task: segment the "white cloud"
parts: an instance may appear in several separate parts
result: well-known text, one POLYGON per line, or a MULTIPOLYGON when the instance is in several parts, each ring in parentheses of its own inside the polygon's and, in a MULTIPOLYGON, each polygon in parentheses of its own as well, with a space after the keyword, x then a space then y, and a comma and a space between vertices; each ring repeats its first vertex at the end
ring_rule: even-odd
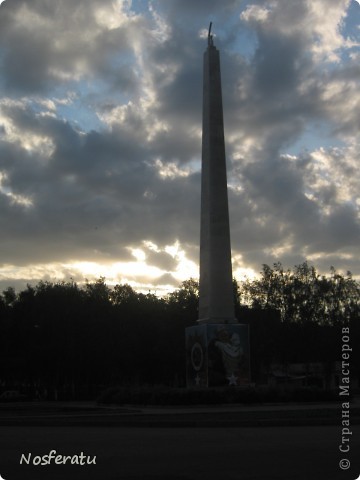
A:
POLYGON ((359 43, 343 36, 341 30, 351 0, 331 0, 326 2, 322 0, 307 0, 303 2, 290 1, 285 3, 279 0, 273 0, 261 5, 251 4, 241 13, 241 19, 265 33, 277 33, 286 37, 293 38, 297 37, 306 43, 306 47, 317 62, 323 61, 340 62, 340 50, 352 48, 359 45, 359 43))
POLYGON ((189 176, 191 172, 189 168, 183 169, 179 168, 175 163, 166 163, 166 164, 159 159, 155 159, 154 165, 160 176, 161 177, 165 179, 174 179, 178 177, 187 177, 189 176))
POLYGON ((245 21, 250 23, 255 22, 259 22, 261 23, 267 21, 269 17, 271 10, 271 5, 270 7, 266 7, 258 5, 248 5, 245 10, 241 13, 240 18, 245 21))

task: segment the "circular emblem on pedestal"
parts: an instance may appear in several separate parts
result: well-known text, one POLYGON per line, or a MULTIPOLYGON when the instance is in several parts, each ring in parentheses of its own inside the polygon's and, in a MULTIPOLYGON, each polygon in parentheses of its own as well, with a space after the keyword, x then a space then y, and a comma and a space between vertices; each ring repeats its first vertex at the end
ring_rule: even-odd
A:
POLYGON ((191 351, 191 362, 193 367, 195 371, 200 371, 204 361, 204 356, 203 349, 200 343, 197 342, 193 344, 191 351))

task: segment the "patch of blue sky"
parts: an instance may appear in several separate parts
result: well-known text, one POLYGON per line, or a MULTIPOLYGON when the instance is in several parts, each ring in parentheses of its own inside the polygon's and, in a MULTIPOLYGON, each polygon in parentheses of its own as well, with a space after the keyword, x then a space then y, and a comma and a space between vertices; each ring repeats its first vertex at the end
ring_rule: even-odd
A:
POLYGON ((252 31, 248 29, 239 26, 239 31, 235 39, 231 42, 227 48, 228 51, 233 54, 239 55, 249 61, 252 59, 256 51, 258 44, 256 34, 252 31))
POLYGON ((84 103, 80 97, 69 104, 59 104, 57 107, 57 115, 74 125, 82 131, 87 132, 94 130, 98 131, 106 127, 96 114, 96 110, 89 105, 84 104, 84 103))
POLYGON ((334 136, 328 125, 317 123, 310 123, 301 134, 296 141, 282 149, 281 154, 288 154, 297 156, 298 155, 305 151, 310 152, 320 149, 321 147, 325 149, 336 148, 341 148, 345 146, 345 142, 339 138, 334 136))
POLYGON ((347 14, 340 29, 341 32, 344 37, 349 37, 357 40, 358 42, 360 39, 360 5, 354 0, 352 0, 350 4, 348 9, 347 14))
POLYGON ((56 104, 56 109, 58 117, 63 118, 77 126, 81 130, 87 132, 93 130, 101 130, 108 127, 101 120, 98 115, 99 110, 106 105, 110 104, 114 106, 122 105, 128 103, 130 99, 130 95, 122 90, 110 90, 107 82, 93 79, 92 80, 84 81, 67 86, 66 90, 61 90, 54 92, 53 99, 60 99, 56 104))
POLYGON ((131 3, 131 11, 132 11, 136 14, 146 15, 149 14, 149 5, 147 1, 141 0, 132 0, 131 3))
POLYGON ((341 60, 348 61, 351 55, 355 52, 359 52, 360 38, 360 6, 356 1, 352 1, 350 5, 346 16, 342 25, 341 26, 340 31, 345 40, 349 41, 354 43, 354 46, 349 48, 344 49, 340 52, 341 60))

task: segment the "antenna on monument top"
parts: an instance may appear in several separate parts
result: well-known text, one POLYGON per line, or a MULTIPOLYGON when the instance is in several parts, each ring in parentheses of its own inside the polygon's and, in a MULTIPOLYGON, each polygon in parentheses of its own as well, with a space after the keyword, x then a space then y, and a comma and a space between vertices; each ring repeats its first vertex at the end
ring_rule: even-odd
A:
POLYGON ((211 34, 212 22, 210 22, 208 33, 208 46, 213 46, 213 35, 211 34))

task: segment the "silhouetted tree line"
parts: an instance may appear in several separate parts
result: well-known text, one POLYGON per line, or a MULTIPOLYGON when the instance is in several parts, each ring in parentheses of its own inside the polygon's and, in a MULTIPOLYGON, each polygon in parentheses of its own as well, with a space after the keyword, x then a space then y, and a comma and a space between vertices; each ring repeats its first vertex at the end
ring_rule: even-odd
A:
POLYGON ((360 284, 352 278, 351 272, 347 272, 346 276, 340 275, 332 266, 328 277, 318 274, 314 266, 310 266, 307 262, 298 265, 292 270, 284 270, 282 263, 274 263, 273 268, 264 264, 260 279, 241 283, 239 294, 243 303, 248 304, 255 308, 272 308, 278 310, 284 322, 297 322, 302 323, 313 322, 323 325, 329 325, 334 326, 343 324, 359 317, 360 284))
MULTIPOLYGON (((116 285, 113 289, 107 286, 103 277, 82 287, 73 282, 41 282, 18 293, 10 286, 0 296, 0 385, 2 389, 26 387, 32 395, 47 398, 93 398, 101 389, 110 385, 159 384, 182 386, 185 382, 184 328, 196 323, 198 304, 198 282, 193 279, 188 280, 165 298, 159 298, 151 293, 146 294, 138 293, 129 285, 116 285)), ((250 323, 251 357, 253 381, 259 377, 262 366, 275 361, 281 362, 334 361, 340 359, 341 326, 351 324, 351 341, 359 343, 359 284, 349 274, 345 277, 332 270, 330 277, 319 276, 314 268, 305 263, 285 272, 280 264, 264 265, 261 278, 239 284, 234 279, 234 294, 237 317, 241 323, 250 323)), ((360 365, 358 353, 354 353, 353 364, 360 365)))

